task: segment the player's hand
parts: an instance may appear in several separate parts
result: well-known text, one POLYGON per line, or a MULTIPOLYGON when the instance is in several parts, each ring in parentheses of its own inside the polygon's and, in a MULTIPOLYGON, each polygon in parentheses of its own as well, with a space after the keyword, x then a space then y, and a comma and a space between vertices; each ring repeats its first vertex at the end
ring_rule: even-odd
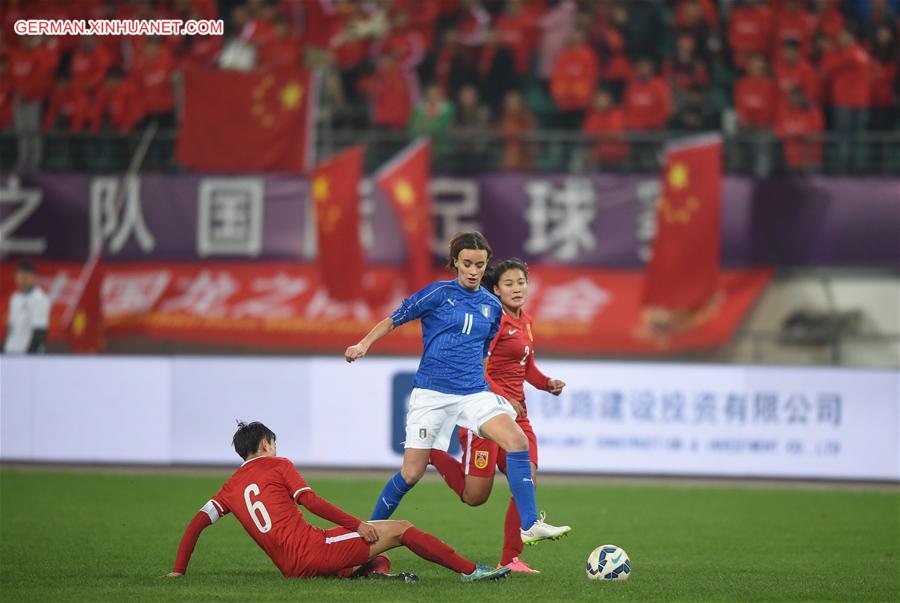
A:
POLYGON ((348 347, 345 353, 345 358, 348 363, 351 363, 357 359, 366 355, 367 349, 363 344, 359 343, 352 346, 348 347))
POLYGON ((171 572, 167 574, 166 577, 170 578, 174 578, 183 576, 184 574, 177 572, 171 572))
POLYGON ((508 400, 510 404, 516 412, 517 417, 525 417, 525 411, 523 406, 520 401, 512 400, 508 400))
POLYGON ((375 527, 371 524, 365 522, 361 522, 355 531, 369 544, 375 544, 379 539, 378 533, 375 527))
POLYGON ((562 381, 557 379, 550 379, 548 383, 548 391, 552 394, 558 396, 562 391, 566 384, 562 381))

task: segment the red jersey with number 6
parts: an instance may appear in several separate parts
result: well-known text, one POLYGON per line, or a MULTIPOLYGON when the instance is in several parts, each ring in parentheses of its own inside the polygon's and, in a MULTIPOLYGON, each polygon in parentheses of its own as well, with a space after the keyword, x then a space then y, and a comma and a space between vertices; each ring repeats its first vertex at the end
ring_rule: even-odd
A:
POLYGON ((525 405, 524 380, 538 389, 548 390, 549 378, 536 367, 534 357, 534 341, 531 317, 523 309, 518 320, 504 311, 501 321, 500 328, 491 345, 487 371, 487 376, 491 391, 508 399, 518 401, 525 405))
POLYGON ((307 542, 319 542, 324 540, 324 531, 307 523, 295 500, 301 493, 311 489, 289 459, 281 457, 256 457, 244 463, 221 488, 203 509, 214 523, 222 515, 232 512, 250 536, 268 555, 284 575, 299 575, 299 568, 305 567, 311 560, 304 555, 305 550, 316 551, 315 547, 308 547, 307 542))

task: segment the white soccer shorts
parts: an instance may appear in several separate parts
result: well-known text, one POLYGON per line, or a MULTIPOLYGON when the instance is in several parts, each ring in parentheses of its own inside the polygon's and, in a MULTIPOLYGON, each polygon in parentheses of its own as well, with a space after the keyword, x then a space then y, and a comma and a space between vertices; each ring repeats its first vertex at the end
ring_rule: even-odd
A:
POLYGON ((406 422, 406 448, 448 450, 455 425, 465 426, 481 438, 480 426, 496 416, 506 414, 515 420, 516 412, 505 399, 489 391, 472 393, 468 395, 448 394, 421 388, 414 388, 411 394, 406 422))

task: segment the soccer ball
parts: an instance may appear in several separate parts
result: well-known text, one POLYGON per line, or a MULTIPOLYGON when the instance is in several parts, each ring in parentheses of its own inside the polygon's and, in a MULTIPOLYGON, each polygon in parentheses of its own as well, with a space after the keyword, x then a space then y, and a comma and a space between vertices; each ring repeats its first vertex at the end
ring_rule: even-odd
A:
POLYGON ((631 570, 630 559, 624 550, 615 545, 607 544, 594 549, 587 559, 586 568, 587 578, 595 580, 626 580, 630 576, 631 570))

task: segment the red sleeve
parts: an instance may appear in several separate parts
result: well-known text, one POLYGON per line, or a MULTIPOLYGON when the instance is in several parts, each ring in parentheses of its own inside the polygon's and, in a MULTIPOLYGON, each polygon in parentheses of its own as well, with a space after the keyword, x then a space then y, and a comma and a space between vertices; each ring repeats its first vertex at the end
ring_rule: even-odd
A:
POLYGON ((527 360, 525 376, 526 381, 538 389, 546 391, 549 391, 549 382, 550 378, 543 374, 537 367, 534 358, 533 350, 529 355, 527 360))
POLYGON ((303 492, 311 491, 310 487, 291 461, 283 457, 282 460, 281 474, 285 484, 292 498, 296 501, 298 496, 303 492))
POLYGON ((184 574, 186 572, 187 566, 201 532, 207 527, 212 524, 210 517, 203 511, 198 511, 189 524, 186 529, 179 545, 175 562, 173 572, 184 574))
POLYGON ((304 489, 296 499, 297 503, 302 505, 314 514, 335 524, 350 530, 356 530, 363 521, 345 512, 335 505, 320 497, 309 489, 304 489))

